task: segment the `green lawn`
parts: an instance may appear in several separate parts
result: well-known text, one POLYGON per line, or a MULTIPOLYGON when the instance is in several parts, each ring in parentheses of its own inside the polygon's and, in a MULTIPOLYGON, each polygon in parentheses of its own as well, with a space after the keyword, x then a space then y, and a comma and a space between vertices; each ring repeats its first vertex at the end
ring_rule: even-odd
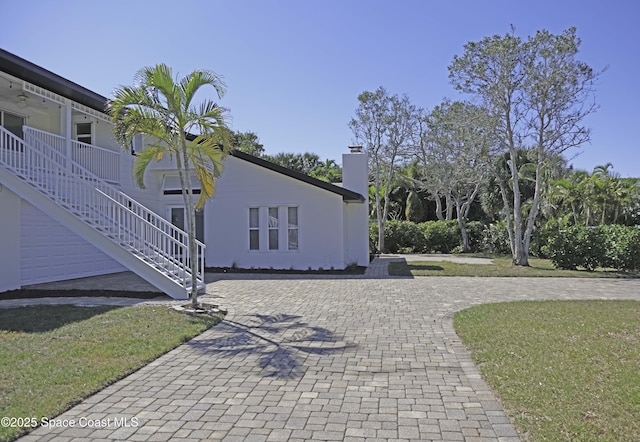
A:
MULTIPOLYGON (((141 367, 220 321, 222 317, 192 316, 177 312, 165 306, 125 307, 80 307, 62 305, 58 306, 39 306, 0 310, 0 412, 0 416, 21 418, 28 417, 42 418, 56 416, 88 396, 141 367)), ((0 426, 0 441, 11 440, 25 431, 23 429, 0 426)))
POLYGON ((464 264, 447 261, 427 261, 393 262, 389 263, 389 274, 396 276, 470 276, 493 277, 585 277, 608 278, 624 278, 639 277, 638 273, 628 273, 602 269, 591 272, 583 270, 562 270, 554 268, 550 260, 535 258, 530 258, 530 267, 516 266, 512 265, 512 257, 493 257, 493 264, 464 264))
POLYGON ((640 301, 546 301, 542 302, 518 302, 482 305, 457 313, 454 318, 455 329, 471 352, 473 358, 483 376, 500 400, 525 440, 538 441, 574 440, 579 441, 640 441, 640 301))

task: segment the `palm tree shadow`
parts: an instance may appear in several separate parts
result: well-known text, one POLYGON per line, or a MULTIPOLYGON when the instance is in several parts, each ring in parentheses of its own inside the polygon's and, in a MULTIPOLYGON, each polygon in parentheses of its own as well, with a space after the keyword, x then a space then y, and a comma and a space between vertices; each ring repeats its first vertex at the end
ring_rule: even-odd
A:
POLYGON ((222 336, 212 339, 194 339, 187 344, 201 351, 224 359, 245 354, 252 354, 258 357, 257 364, 263 371, 263 376, 281 379, 294 379, 302 377, 306 371, 305 361, 309 355, 319 355, 328 356, 357 347, 354 343, 342 341, 331 331, 322 327, 311 326, 304 322, 300 316, 282 314, 278 315, 254 315, 241 322, 226 320, 216 326, 216 331, 222 332, 222 336))

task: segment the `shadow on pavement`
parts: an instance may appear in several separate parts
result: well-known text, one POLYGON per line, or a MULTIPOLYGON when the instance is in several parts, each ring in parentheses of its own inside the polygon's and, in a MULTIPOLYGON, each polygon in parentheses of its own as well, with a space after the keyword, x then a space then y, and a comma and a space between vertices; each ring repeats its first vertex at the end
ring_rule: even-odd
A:
POLYGON ((252 315, 242 322, 225 320, 214 328, 218 332, 222 332, 222 336, 212 339, 194 339, 186 344, 206 353, 222 358, 228 358, 244 354, 258 356, 257 362, 265 377, 273 377, 283 379, 293 379, 302 377, 306 371, 305 362, 309 355, 331 356, 332 354, 355 348, 356 344, 340 340, 333 332, 325 328, 312 326, 304 322, 300 316, 281 314, 275 315, 252 315))

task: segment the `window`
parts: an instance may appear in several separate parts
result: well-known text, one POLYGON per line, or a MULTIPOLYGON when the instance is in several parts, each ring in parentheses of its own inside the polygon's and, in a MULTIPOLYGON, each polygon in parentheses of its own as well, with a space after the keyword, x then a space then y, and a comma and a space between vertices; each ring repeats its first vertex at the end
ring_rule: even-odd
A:
POLYGON ((259 208, 249 208, 249 250, 259 250, 259 237, 260 239, 259 230, 259 208))
POLYGON ((23 135, 24 117, 17 115, 4 111, 0 111, 0 125, 13 134, 20 138, 24 138, 23 135))
POLYGON ((288 250, 298 250, 298 207, 288 207, 287 210, 288 247, 288 250))
POLYGON ((88 144, 92 144, 92 125, 89 121, 89 123, 76 123, 75 127, 76 135, 76 140, 80 142, 88 144))
POLYGON ((268 232, 269 246, 269 250, 279 250, 278 243, 278 207, 269 207, 268 212, 268 232))
POLYGON ((270 207, 253 207, 249 208, 249 250, 288 251, 295 251, 299 249, 299 242, 298 231, 299 227, 298 212, 298 207, 294 206, 272 206, 270 207))

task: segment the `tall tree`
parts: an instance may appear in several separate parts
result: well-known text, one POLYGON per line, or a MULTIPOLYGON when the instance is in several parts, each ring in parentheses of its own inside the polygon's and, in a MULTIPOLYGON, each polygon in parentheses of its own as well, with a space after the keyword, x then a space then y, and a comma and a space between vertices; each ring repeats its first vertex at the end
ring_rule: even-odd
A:
POLYGON ((349 125, 357 142, 363 145, 368 155, 370 166, 374 181, 375 204, 378 227, 378 248, 381 252, 385 252, 384 238, 384 230, 389 213, 390 201, 389 197, 397 168, 404 159, 412 142, 412 136, 418 111, 415 106, 411 104, 407 96, 390 95, 382 86, 374 92, 365 91, 358 96, 359 105, 355 112, 355 117, 350 120, 349 125))
POLYGON ((335 160, 330 159, 326 159, 325 162, 321 163, 315 168, 311 171, 310 176, 331 183, 338 183, 342 181, 342 168, 337 164, 335 160))
POLYGON ((179 177, 187 219, 188 244, 191 270, 191 302, 195 307, 198 301, 197 272, 196 224, 195 217, 196 209, 202 208, 207 200, 214 196, 216 179, 222 172, 224 159, 231 149, 231 134, 225 122, 226 111, 212 100, 206 99, 198 103, 194 102, 195 95, 202 87, 212 87, 221 99, 225 91, 225 85, 215 73, 205 70, 197 70, 184 77, 174 79, 171 68, 163 64, 141 69, 135 76, 136 85, 117 88, 109 105, 109 112, 114 125, 114 134, 117 140, 124 145, 129 145, 135 134, 144 134, 148 143, 137 156, 134 165, 134 178, 138 186, 144 189, 144 174, 151 161, 162 159, 166 154, 174 159, 179 177), (201 185, 200 197, 195 202, 191 178, 195 174, 201 185))
POLYGON ((302 154, 296 153, 281 152, 275 155, 266 155, 262 156, 269 161, 295 171, 309 175, 314 170, 321 165, 320 157, 314 153, 306 152, 302 154))
POLYGON ((241 151, 257 157, 263 157, 265 150, 258 137, 254 132, 235 132, 233 135, 233 149, 241 151))
POLYGON ((495 134, 501 146, 507 153, 513 199, 509 199, 506 192, 502 192, 508 229, 513 255, 513 264, 528 266, 529 247, 542 196, 545 164, 554 156, 590 140, 590 131, 584 124, 585 117, 596 110, 593 98, 594 83, 599 74, 586 64, 576 59, 581 42, 573 27, 558 35, 554 35, 545 30, 541 31, 523 41, 512 32, 502 36, 487 37, 480 41, 466 43, 463 56, 455 56, 449 70, 451 81, 456 88, 479 99, 496 119, 495 134), (523 214, 518 169, 516 158, 519 149, 528 150, 535 166, 535 188, 532 203, 527 213, 523 214))
POLYGON ((564 217, 566 222, 570 224, 582 224, 588 226, 595 224, 614 224, 618 223, 633 224, 640 200, 640 190, 637 179, 623 179, 613 172, 611 162, 604 165, 596 166, 591 173, 579 170, 574 172, 567 177, 554 182, 550 198, 556 217, 564 217))
POLYGON ((487 178, 496 143, 492 134, 491 119, 486 110, 469 103, 446 100, 434 108, 427 119, 428 141, 423 157, 430 179, 440 183, 440 189, 455 206, 458 225, 461 233, 463 252, 470 252, 466 223, 471 205, 487 178))

